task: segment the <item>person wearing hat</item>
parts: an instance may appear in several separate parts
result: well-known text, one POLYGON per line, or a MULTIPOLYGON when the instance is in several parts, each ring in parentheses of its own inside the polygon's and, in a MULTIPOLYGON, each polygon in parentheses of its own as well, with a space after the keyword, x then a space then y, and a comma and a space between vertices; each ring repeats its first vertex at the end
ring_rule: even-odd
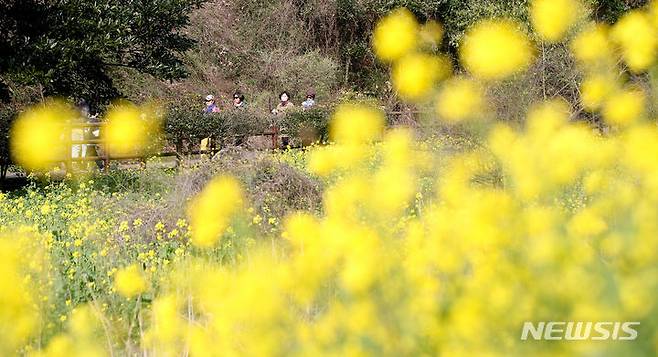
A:
POLYGON ((314 91, 313 90, 309 90, 307 93, 306 98, 304 102, 302 102, 302 106, 304 110, 309 109, 315 105, 315 97, 316 95, 314 91))
POLYGON ((203 110, 205 114, 216 113, 220 111, 218 106, 215 103, 214 97, 211 93, 205 97, 205 102, 206 106, 203 110))
MULTIPOLYGON (((213 94, 210 94, 205 97, 205 103, 206 105, 202 113, 207 114, 218 113, 221 109, 216 105, 213 94)), ((205 151, 212 150, 214 144, 212 137, 208 137, 201 140, 200 147, 200 151, 205 151)))

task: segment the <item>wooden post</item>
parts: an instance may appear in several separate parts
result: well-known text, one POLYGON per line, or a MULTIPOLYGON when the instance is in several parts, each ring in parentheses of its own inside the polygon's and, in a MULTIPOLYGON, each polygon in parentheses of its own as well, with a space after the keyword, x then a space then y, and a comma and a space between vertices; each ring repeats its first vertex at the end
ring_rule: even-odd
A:
POLYGON ((278 148, 279 134, 278 136, 279 130, 279 129, 277 125, 275 125, 274 127, 273 125, 272 136, 272 150, 276 150, 278 148))

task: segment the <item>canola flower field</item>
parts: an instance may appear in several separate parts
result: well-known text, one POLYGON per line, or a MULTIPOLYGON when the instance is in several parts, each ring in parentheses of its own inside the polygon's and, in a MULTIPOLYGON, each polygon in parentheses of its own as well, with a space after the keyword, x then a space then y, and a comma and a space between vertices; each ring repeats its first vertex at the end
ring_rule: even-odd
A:
MULTIPOLYGON (((524 29, 510 20, 486 19, 469 31, 460 47, 459 60, 466 72, 453 74, 449 57, 425 50, 442 39, 440 23, 419 24, 410 12, 400 8, 381 20, 373 35, 373 47, 381 60, 390 64, 394 87, 409 101, 436 105, 436 119, 480 133, 477 144, 447 153, 403 128, 387 129, 380 109, 357 103, 341 104, 331 122, 332 144, 274 156, 323 182, 321 210, 302 210, 279 217, 253 211, 248 184, 229 174, 220 173, 186 201, 180 215, 161 222, 144 211, 118 203, 139 200, 135 207, 159 206, 163 196, 105 190, 92 179, 77 178, 0 197, 0 355, 70 356, 161 355, 223 356, 230 355, 443 355, 447 356, 544 355, 655 355, 658 350, 658 313, 654 297, 658 289, 658 129, 650 110, 655 88, 630 81, 628 73, 640 75, 655 68, 658 45, 658 1, 626 14, 612 27, 588 21, 584 5, 574 0, 535 0, 530 7, 533 29, 524 29), (601 117, 608 129, 604 133, 574 119, 573 110, 563 99, 553 98, 530 107, 524 125, 505 124, 489 117, 485 87, 523 72, 533 63, 538 43, 566 43, 582 70, 581 102, 587 110, 601 117), (637 340, 522 341, 521 328, 526 321, 639 321, 637 340)), ((54 146, 58 137, 56 124, 41 130, 37 123, 55 121, 67 108, 59 102, 24 113, 12 134, 14 157, 29 169, 42 170, 56 160, 24 142, 35 135, 54 146)), ((110 116, 111 145, 128 150, 148 147, 143 135, 122 135, 157 130, 157 119, 144 125, 144 108, 125 104, 110 116)))

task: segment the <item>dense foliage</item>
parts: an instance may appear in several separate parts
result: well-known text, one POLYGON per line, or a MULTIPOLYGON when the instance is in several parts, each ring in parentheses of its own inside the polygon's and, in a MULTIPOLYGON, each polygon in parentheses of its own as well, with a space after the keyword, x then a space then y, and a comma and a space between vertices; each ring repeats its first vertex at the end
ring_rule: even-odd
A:
POLYGON ((173 104, 165 116, 164 130, 169 144, 176 146, 177 150, 182 153, 184 145, 192 145, 191 149, 204 138, 211 137, 217 140, 217 144, 233 145, 237 143, 243 143, 246 137, 259 135, 277 130, 283 135, 293 136, 296 144, 303 144, 307 145, 317 141, 324 142, 328 140, 328 124, 330 117, 328 109, 324 108, 319 108, 308 110, 293 110, 285 115, 277 116, 249 109, 241 110, 228 110, 217 113, 205 114, 196 109, 185 105, 173 104))
POLYGON ((42 95, 70 96, 74 98, 83 98, 94 103, 101 103, 117 97, 119 93, 113 84, 111 70, 118 67, 127 67, 167 80, 183 78, 187 73, 181 60, 181 54, 193 47, 194 41, 180 31, 189 24, 189 14, 204 2, 200 0, 134 1, 26 1, 8 0, 0 3, 0 33, 4 34, 0 40, 0 78, 5 91, 17 91, 20 85, 34 85, 42 88, 42 95))

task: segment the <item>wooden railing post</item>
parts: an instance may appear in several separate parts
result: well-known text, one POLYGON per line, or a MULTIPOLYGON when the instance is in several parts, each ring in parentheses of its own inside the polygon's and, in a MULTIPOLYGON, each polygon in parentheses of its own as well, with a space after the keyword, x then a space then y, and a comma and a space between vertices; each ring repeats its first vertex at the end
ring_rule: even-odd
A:
POLYGON ((273 128, 272 133, 272 150, 276 150, 278 148, 279 134, 279 127, 275 125, 273 128))

